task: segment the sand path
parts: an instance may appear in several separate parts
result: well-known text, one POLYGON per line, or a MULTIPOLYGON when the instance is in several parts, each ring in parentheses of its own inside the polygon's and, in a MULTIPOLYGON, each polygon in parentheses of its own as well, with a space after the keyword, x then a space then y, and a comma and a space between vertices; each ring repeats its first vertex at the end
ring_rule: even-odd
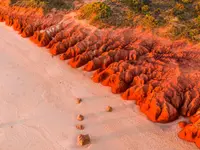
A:
POLYGON ((27 39, 23 39, 10 28, 1 23, 0 28, 0 102, 0 150, 75 150, 79 149, 100 150, 184 150, 198 149, 194 144, 185 142, 177 138, 177 130, 179 130, 175 122, 166 125, 156 124, 148 121, 144 115, 138 111, 138 107, 132 102, 126 102, 122 101, 119 95, 114 95, 110 93, 109 89, 100 86, 102 85, 93 83, 90 79, 90 74, 80 71, 82 70, 72 69, 63 62, 59 61, 57 57, 51 58, 46 49, 38 48, 27 39), (92 144, 80 149, 76 144, 76 136, 80 133, 87 133, 91 135, 92 144), (77 124, 76 117, 79 113, 85 115, 85 119, 82 123, 87 127, 84 131, 77 131, 75 125, 77 124), (114 109, 113 113, 107 113, 103 111, 107 105, 111 105, 114 109), (74 102, 76 97, 82 97, 84 102, 78 105, 74 102))

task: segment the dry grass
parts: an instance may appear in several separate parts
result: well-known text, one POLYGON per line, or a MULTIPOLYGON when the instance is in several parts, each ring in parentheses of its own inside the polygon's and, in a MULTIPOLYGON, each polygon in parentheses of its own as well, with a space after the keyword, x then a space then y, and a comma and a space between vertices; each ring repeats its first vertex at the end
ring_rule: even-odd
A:
POLYGON ((73 8, 72 2, 74 1, 71 0, 67 1, 63 0, 11 0, 11 3, 9 4, 14 5, 26 6, 33 7, 40 7, 44 8, 45 11, 47 11, 53 8, 60 9, 69 9, 73 8))

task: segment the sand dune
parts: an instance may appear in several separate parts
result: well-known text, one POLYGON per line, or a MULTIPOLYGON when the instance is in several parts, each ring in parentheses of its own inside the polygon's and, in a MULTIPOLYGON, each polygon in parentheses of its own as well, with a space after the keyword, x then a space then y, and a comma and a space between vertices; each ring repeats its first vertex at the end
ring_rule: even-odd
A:
POLYGON ((59 61, 58 58, 50 58, 46 49, 38 48, 27 39, 23 39, 10 28, 1 23, 0 26, 0 49, 1 53, 0 58, 0 114, 0 150, 68 150, 85 149, 79 148, 76 144, 76 136, 81 133, 86 133, 91 135, 91 144, 86 146, 86 149, 93 150, 176 150, 186 150, 197 149, 195 145, 178 139, 177 134, 174 130, 179 130, 177 126, 177 121, 167 124, 155 124, 146 119, 133 102, 125 102, 121 100, 120 96, 112 94, 109 88, 101 88, 101 84, 94 84, 90 78, 90 74, 68 67, 67 63, 59 61), (81 113, 86 117, 83 123, 85 127, 84 131, 79 131, 74 127, 77 123, 76 116, 81 113), (113 106, 113 113, 108 113, 103 111, 107 105, 113 106), (77 106, 75 100, 76 96, 83 98, 83 102, 77 106))

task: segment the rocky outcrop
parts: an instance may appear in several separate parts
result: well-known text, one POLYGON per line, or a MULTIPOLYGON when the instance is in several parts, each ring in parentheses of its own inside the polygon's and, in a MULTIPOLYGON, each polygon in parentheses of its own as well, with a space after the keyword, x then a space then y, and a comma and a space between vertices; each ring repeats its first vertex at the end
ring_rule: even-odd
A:
POLYGON ((200 148, 200 110, 199 110, 194 114, 196 115, 191 116, 190 119, 190 123, 189 123, 183 127, 183 128, 178 134, 178 135, 180 138, 189 142, 194 142, 197 146, 198 147, 200 148))
POLYGON ((61 11, 52 11, 44 15, 41 9, 30 9, 18 7, 0 6, 0 21, 5 21, 7 25, 11 26, 24 37, 28 37, 39 46, 47 47, 52 55, 59 55, 61 60, 68 60, 68 64, 74 68, 83 67, 83 70, 89 72, 94 71, 92 80, 105 86, 109 86, 114 94, 121 94, 122 99, 135 101, 143 113, 152 121, 166 123, 174 120, 181 116, 191 117, 192 124, 184 125, 182 130, 179 134, 179 138, 194 142, 199 146, 200 144, 198 129, 200 102, 200 52, 198 47, 192 46, 180 41, 172 42, 166 40, 162 40, 158 38, 152 38, 152 35, 140 32, 136 30, 128 28, 114 30, 110 28, 106 29, 98 29, 75 19, 74 13, 68 13, 61 11))

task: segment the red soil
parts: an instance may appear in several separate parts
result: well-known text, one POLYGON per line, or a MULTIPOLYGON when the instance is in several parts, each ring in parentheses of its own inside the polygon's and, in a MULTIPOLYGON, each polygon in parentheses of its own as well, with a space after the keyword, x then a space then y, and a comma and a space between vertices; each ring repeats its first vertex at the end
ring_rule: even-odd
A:
POLYGON ((142 112, 152 121, 166 123, 174 120, 181 116, 191 117, 191 124, 186 125, 182 123, 179 125, 184 129, 179 133, 179 137, 191 142, 195 142, 198 147, 200 147, 200 143, 199 120, 200 116, 198 112, 200 108, 200 53, 198 47, 192 46, 182 41, 171 42, 165 39, 154 38, 151 34, 139 32, 135 29, 97 29, 75 19, 73 13, 69 13, 58 11, 53 11, 44 16, 41 9, 35 9, 16 7, 10 7, 0 6, 0 21, 5 21, 7 25, 12 26, 16 30, 24 37, 30 37, 32 41, 41 46, 45 46, 50 49, 51 55, 60 55, 61 60, 69 59, 68 64, 75 68, 83 67, 84 71, 95 71, 92 78, 94 82, 98 82, 106 86, 110 86, 112 92, 121 94, 122 98, 126 100, 135 100, 137 105, 139 105, 142 112))

